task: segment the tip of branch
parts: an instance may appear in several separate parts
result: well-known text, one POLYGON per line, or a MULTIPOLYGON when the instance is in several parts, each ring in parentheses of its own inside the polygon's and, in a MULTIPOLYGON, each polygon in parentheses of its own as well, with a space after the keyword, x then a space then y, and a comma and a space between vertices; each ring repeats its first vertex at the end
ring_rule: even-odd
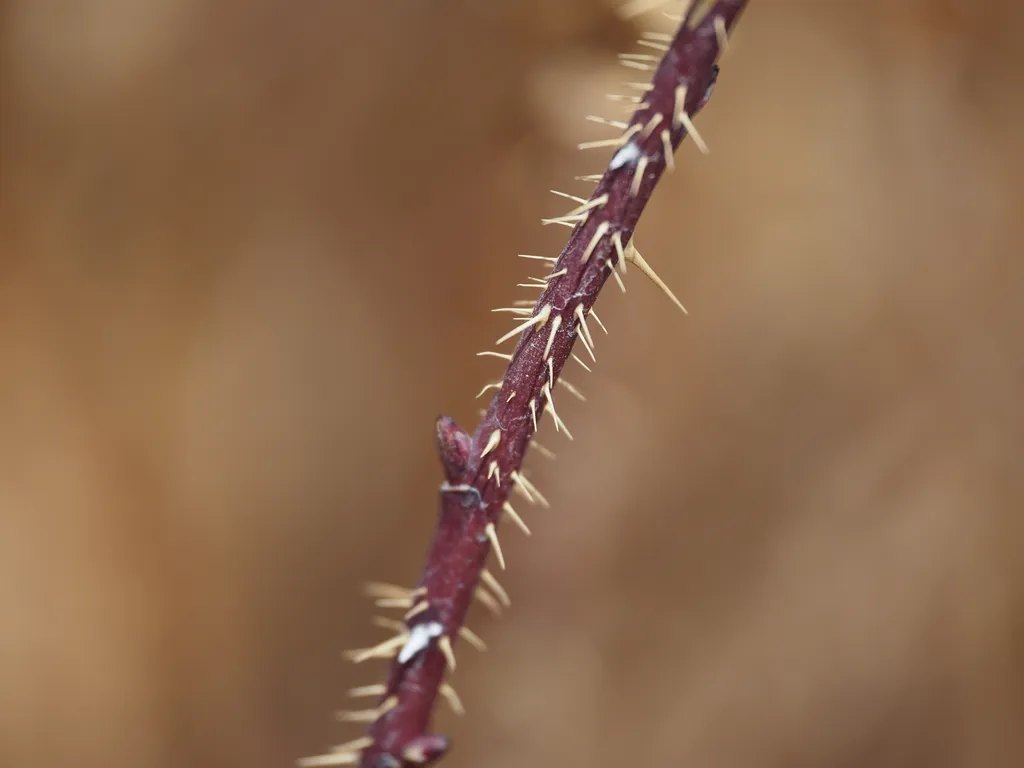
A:
POLYGON ((466 432, 451 418, 444 416, 439 416, 436 423, 436 434, 438 449, 448 482, 457 483, 463 478, 467 469, 471 444, 471 436, 466 432))

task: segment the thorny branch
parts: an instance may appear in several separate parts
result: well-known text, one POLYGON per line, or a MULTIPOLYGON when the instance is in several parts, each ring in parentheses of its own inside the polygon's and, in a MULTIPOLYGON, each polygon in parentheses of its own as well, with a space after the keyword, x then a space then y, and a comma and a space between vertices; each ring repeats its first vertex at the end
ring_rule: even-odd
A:
MULTIPOLYGON (((622 65, 653 73, 650 83, 622 99, 636 105, 630 122, 602 121, 623 131, 617 138, 579 145, 584 149, 607 147, 616 150, 603 175, 585 178, 598 182, 592 195, 567 214, 544 222, 572 227, 570 238, 545 279, 533 278, 542 292, 534 307, 504 307, 521 321, 497 341, 498 346, 520 336, 512 354, 489 353, 509 360, 503 379, 484 389, 498 389, 472 437, 446 416, 437 419, 437 442, 446 480, 441 484, 439 521, 420 582, 413 590, 377 584, 370 589, 379 606, 406 609, 404 620, 380 622, 397 634, 378 646, 348 654, 356 663, 372 658, 393 658, 385 683, 352 690, 351 695, 373 697, 376 707, 340 714, 341 720, 368 723, 366 735, 327 754, 301 761, 304 766, 358 764, 363 768, 404 768, 431 763, 443 756, 449 745, 447 738, 427 732, 438 693, 459 711, 459 700, 444 678, 455 666, 454 646, 459 637, 480 648, 483 643, 463 625, 474 597, 496 612, 509 598, 484 565, 492 550, 501 569, 505 565, 497 534, 499 519, 506 515, 529 533, 508 500, 513 491, 530 502, 548 503, 520 470, 540 418, 549 411, 558 430, 568 431, 555 410, 554 389, 571 354, 577 339, 593 359, 593 339, 586 321, 606 279, 631 261, 679 303, 634 249, 631 240, 637 222, 664 170, 673 168, 673 154, 687 133, 703 151, 707 151, 690 120, 707 102, 718 71, 716 61, 727 44, 728 36, 747 0, 704 0, 689 7, 675 36, 647 33, 644 53, 622 55, 622 65)), ((634 14, 662 4, 656 0, 635 0, 627 6, 634 14)))

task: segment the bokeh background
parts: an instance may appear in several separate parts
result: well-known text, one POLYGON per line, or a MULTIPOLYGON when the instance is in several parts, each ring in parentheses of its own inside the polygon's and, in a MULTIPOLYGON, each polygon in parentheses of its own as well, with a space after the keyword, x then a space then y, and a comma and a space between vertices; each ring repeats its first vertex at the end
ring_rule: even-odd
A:
MULTIPOLYGON (((0 765, 123 768, 279 768, 360 733, 331 719, 347 687, 379 681, 384 667, 345 665, 339 651, 381 638, 359 586, 367 578, 413 584, 432 532, 440 472, 431 438, 439 412, 473 425, 479 387, 499 374, 500 361, 476 357, 507 325, 489 310, 523 294, 514 285, 536 268, 515 253, 558 254, 564 235, 537 222, 567 208, 548 188, 587 194, 574 175, 599 171, 605 156, 577 153, 575 143, 609 134, 583 117, 619 110, 602 95, 632 77, 614 61, 658 15, 625 23, 601 0, 219 0, 7 0, 0 34, 0 765)), ((503 536, 513 608, 499 621, 475 607, 470 625, 492 646, 485 656, 464 647, 453 681, 470 713, 464 720, 440 710, 436 727, 456 740, 449 766, 995 767, 1024 765, 1024 407, 1024 222, 1024 9, 1012 0, 753 0, 736 33, 711 105, 697 120, 712 155, 685 144, 638 230, 638 247, 690 308, 687 318, 632 271, 625 296, 610 285, 598 308, 611 333, 598 339, 596 372, 572 375, 589 400, 559 404, 576 441, 541 428, 558 461, 529 460, 551 511, 526 510, 534 537, 503 536)))

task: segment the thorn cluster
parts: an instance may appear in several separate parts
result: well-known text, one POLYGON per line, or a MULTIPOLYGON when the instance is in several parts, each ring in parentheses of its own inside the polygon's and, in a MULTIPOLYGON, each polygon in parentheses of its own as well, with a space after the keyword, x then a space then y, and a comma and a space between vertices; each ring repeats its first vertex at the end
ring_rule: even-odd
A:
MULTIPOLYGON (((363 768, 403 768, 426 765, 440 759, 450 747, 447 738, 428 732, 438 695, 458 714, 464 714, 463 703, 446 679, 456 668, 455 648, 459 639, 483 652, 487 645, 464 624, 470 605, 475 601, 497 616, 510 605, 509 595, 485 565, 491 553, 502 570, 507 566, 498 536, 498 524, 506 516, 527 536, 532 532, 508 499, 514 493, 528 503, 548 508, 548 502, 522 469, 528 450, 553 460, 554 454, 534 439, 541 418, 549 413, 555 430, 573 439, 554 402, 556 385, 583 401, 581 390, 561 376, 570 357, 588 372, 592 369, 573 350, 577 339, 593 362, 596 344, 588 320, 608 332, 592 308, 607 278, 613 277, 623 292, 627 264, 633 264, 685 313, 685 308, 636 249, 632 238, 637 222, 663 172, 674 169, 673 155, 687 134, 703 153, 708 151, 692 120, 708 101, 718 72, 716 61, 726 47, 728 36, 747 0, 699 0, 685 5, 676 35, 648 32, 639 43, 648 52, 623 54, 619 63, 630 69, 653 73, 648 83, 627 83, 633 94, 609 94, 610 100, 624 103, 633 114, 627 122, 589 115, 587 119, 620 132, 613 138, 582 143, 579 148, 612 150, 604 172, 576 178, 598 184, 589 197, 551 190, 576 206, 567 212, 541 221, 572 229, 567 243, 558 258, 525 254, 519 257, 551 266, 548 275, 530 278, 519 286, 539 291, 540 296, 493 310, 512 315, 515 325, 495 341, 499 346, 516 338, 512 352, 484 351, 477 355, 499 358, 508 364, 502 378, 484 386, 478 396, 497 390, 472 436, 446 416, 436 420, 436 441, 445 477, 440 487, 438 524, 420 582, 412 589, 382 582, 365 585, 377 608, 403 611, 401 618, 375 617, 374 624, 392 634, 373 646, 346 652, 345 657, 356 664, 378 659, 390 660, 386 681, 349 690, 350 697, 373 699, 372 706, 340 712, 338 719, 367 725, 366 735, 298 763, 303 768, 357 764, 363 768)), ((664 0, 631 0, 621 11, 630 17, 666 4, 664 0)))

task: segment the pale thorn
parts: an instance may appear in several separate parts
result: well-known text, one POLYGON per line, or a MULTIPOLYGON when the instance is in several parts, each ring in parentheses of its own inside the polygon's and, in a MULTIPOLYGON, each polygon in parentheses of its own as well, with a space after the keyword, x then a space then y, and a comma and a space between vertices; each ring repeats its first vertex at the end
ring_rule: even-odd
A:
POLYGON ((477 353, 477 356, 487 356, 496 357, 507 361, 511 361, 513 357, 511 354, 500 353, 495 351, 485 351, 477 353))
POLYGON ((641 34, 644 39, 666 43, 670 43, 673 39, 672 35, 650 31, 643 31, 641 34))
POLYGON ((349 651, 344 653, 345 658, 357 664, 370 659, 379 658, 390 658, 396 656, 399 650, 407 641, 409 637, 408 633, 404 632, 370 648, 353 651, 349 651))
POLYGON ((496 428, 490 435, 483 451, 481 454, 481 458, 486 456, 500 444, 501 436, 501 430, 496 428))
POLYGON ((535 440, 530 444, 537 450, 537 452, 541 455, 550 460, 556 460, 556 454, 535 440))
POLYGON ((543 358, 547 359, 552 347, 553 343, 562 321, 561 315, 556 315, 552 321, 551 324, 549 336, 543 354, 543 358))
POLYGON ((364 594, 370 597, 379 598, 407 598, 411 597, 414 590, 401 586, 383 582, 366 582, 363 586, 364 594))
POLYGON ((483 569, 481 573, 481 579, 495 594, 500 602, 507 607, 511 607, 511 601, 509 596, 506 591, 489 570, 483 569))
POLYGON ((403 615, 403 620, 408 621, 429 608, 430 604, 429 602, 424 600, 416 604, 408 611, 403 615))
POLYGON ((371 617, 371 623, 379 627, 398 633, 402 633, 407 631, 407 629, 403 622, 392 618, 377 616, 371 617))
POLYGON ((626 142, 621 136, 616 138, 579 143, 576 147, 580 150, 594 149, 610 147, 618 148, 624 145, 626 142))
POLYGON ((381 717, 397 707, 399 703, 399 697, 396 695, 392 695, 379 705, 377 709, 378 716, 381 717))
POLYGON ((466 626, 463 626, 458 629, 460 637, 480 652, 487 652, 487 645, 480 637, 466 626))
POLYGON ((649 54, 627 53, 620 53, 617 57, 621 60, 630 60, 644 62, 652 62, 656 63, 660 61, 662 57, 656 56, 649 54))
POLYGON ((453 687, 447 683, 442 683, 439 687, 439 692, 444 698, 454 713, 460 717, 466 714, 465 708, 453 687))
POLYGON ((690 116, 686 113, 682 112, 679 117, 680 121, 686 129, 687 133, 692 139, 702 153, 706 155, 711 152, 697 130, 690 116))
MULTIPOLYGON (((518 254, 519 258, 539 260, 545 261, 553 263, 557 262, 557 258, 553 257, 548 257, 536 255, 524 254, 518 254)), ((581 200, 583 198, 575 198, 581 200)))
POLYGON ((536 432, 538 428, 536 414, 536 401, 533 399, 531 399, 528 404, 530 409, 533 427, 534 431, 536 432))
MULTIPOLYGON (((548 192, 581 204, 586 203, 586 198, 579 197, 562 191, 552 189, 548 192)), ((545 258, 543 257, 533 257, 536 258, 545 258)), ((555 259, 551 259, 551 261, 555 261, 555 259)))
POLYGON ((364 736, 333 747, 330 749, 334 753, 359 752, 373 745, 373 739, 367 736, 364 736))
POLYGON ((620 275, 613 267, 615 266, 609 265, 611 274, 616 281, 622 293, 626 293, 626 289, 623 281, 620 275))
POLYGON ((512 391, 509 396, 506 400, 506 403, 510 402, 514 399, 516 395, 516 391, 512 391))
POLYGON ((571 355, 573 359, 583 367, 587 372, 592 372, 592 369, 578 356, 573 352, 571 355))
POLYGON ((599 181, 603 178, 603 174, 592 174, 588 175, 578 176, 574 177, 575 180, 580 181, 594 183, 601 182, 599 181))
MULTIPOLYGON (((503 307, 501 308, 495 308, 491 310, 494 313, 510 313, 518 315, 530 314, 529 310, 525 310, 521 308, 515 307, 503 307)), ((533 286, 527 286, 530 287, 535 287, 533 286)))
POLYGON ((673 118, 673 126, 678 127, 682 125, 680 116, 685 113, 685 101, 688 88, 686 85, 680 85, 676 87, 674 95, 673 118))
POLYGON ((608 99, 614 101, 623 101, 637 104, 641 101, 642 97, 636 96, 629 96, 621 94, 605 94, 608 99))
POLYGON ((491 389, 495 389, 500 390, 504 382, 495 382, 487 384, 483 387, 476 397, 477 399, 483 396, 487 391, 491 389))
POLYGON ((372 709, 356 711, 344 711, 337 713, 337 719, 342 722, 365 723, 372 723, 378 720, 382 715, 379 708, 377 709, 372 709))
POLYGON ((589 343, 585 335, 579 333, 578 337, 591 357, 594 362, 596 362, 596 357, 592 347, 589 343))
POLYGON ((671 290, 643 258, 633 245, 630 242, 627 258, 635 264, 642 273, 646 276, 660 289, 682 310, 684 314, 688 314, 688 311, 671 290))
POLYGON ((670 0, 631 0, 617 9, 618 14, 625 19, 631 19, 669 4, 670 0))
POLYGON ((553 221, 550 223, 558 224, 570 228, 574 229, 577 225, 576 223, 564 221, 553 221))
POLYGON ((551 304, 545 304, 539 312, 497 340, 496 344, 500 344, 527 330, 536 325, 542 325, 549 319, 551 312, 551 304))
POLYGON ((629 192, 631 197, 635 197, 639 194, 644 175, 650 160, 646 155, 642 155, 639 160, 633 175, 629 192))
POLYGON ((547 277, 528 276, 527 279, 534 282, 539 287, 544 287, 546 284, 547 277))
POLYGON ((379 598, 375 600, 375 604, 377 607, 388 608, 403 608, 407 609, 412 607, 414 603, 414 598, 379 598))
POLYGON ((581 258, 581 262, 585 263, 590 258, 600 241, 607 233, 611 226, 608 221, 604 221, 599 224, 581 258))
POLYGON ((641 132, 641 136, 644 138, 648 138, 662 121, 665 117, 659 112, 653 115, 644 126, 641 132))
POLYGON ((647 72, 652 72, 655 68, 641 62, 627 59, 620 59, 618 63, 623 66, 629 68, 647 72))
POLYGON ((347 692, 349 696, 354 698, 363 697, 380 696, 386 693, 387 687, 383 684, 374 684, 352 688, 347 692))
POLYGON ((343 752, 335 751, 320 755, 303 758, 297 760, 295 765, 299 768, 324 768, 331 766, 356 765, 361 759, 361 752, 343 752))
POLYGON ((561 216, 549 218, 541 218, 541 225, 559 224, 573 226, 586 221, 589 215, 585 214, 569 214, 561 216))
POLYGON ((537 498, 538 502, 545 508, 550 508, 550 504, 548 501, 532 482, 525 475, 521 475, 521 480, 529 490, 530 493, 537 498))
POLYGON ((546 382, 542 390, 542 394, 545 394, 546 398, 545 410, 550 411, 554 420, 556 431, 564 431, 569 440, 574 439, 564 422, 559 417, 554 407, 552 393, 549 385, 546 382))
POLYGON ((606 193, 600 196, 584 202, 577 208, 566 215, 576 215, 581 214, 596 208, 604 206, 609 201, 609 195, 606 193))
POLYGON ((589 121, 597 123, 622 130, 625 130, 628 126, 627 122, 611 120, 598 116, 593 115, 589 115, 585 117, 589 121))
POLYGON ((531 283, 519 283, 516 287, 526 288, 530 288, 543 290, 547 286, 543 284, 531 283))
MULTIPOLYGON (((521 306, 526 306, 533 307, 537 301, 529 299, 522 299, 520 300, 515 300, 514 303, 521 306)), ((511 357, 511 355, 508 356, 511 357)))
POLYGON ((654 89, 654 85, 649 82, 627 82, 622 84, 623 86, 634 90, 638 90, 646 92, 654 89))
POLYGON ((488 470, 487 479, 490 480, 494 477, 496 480, 496 485, 500 486, 500 469, 498 463, 495 461, 491 461, 489 465, 488 470))
POLYGON ((549 386, 553 386, 555 378, 553 368, 553 360, 548 357, 547 363, 549 374, 549 386))
POLYGON ((580 400, 585 402, 586 400, 585 396, 573 385, 562 377, 558 378, 558 383, 565 387, 569 392, 575 396, 580 400))
POLYGON ((493 596, 481 588, 477 588, 474 592, 474 598, 483 604, 490 612, 496 616, 500 616, 502 611, 500 606, 493 596))
POLYGON ((576 317, 578 325, 590 346, 594 346, 593 338, 590 332, 587 324, 585 311, 582 304, 577 304, 573 314, 576 317))
POLYGON ((716 15, 713 21, 714 28, 721 53, 726 53, 729 49, 728 34, 724 18, 720 15, 716 15))
POLYGON ((589 315, 594 318, 605 334, 608 335, 608 330, 598 316, 595 310, 591 308, 589 315))
POLYGON ((669 172, 673 172, 675 169, 673 148, 671 142, 671 135, 669 129, 666 128, 661 131, 660 135, 663 146, 663 151, 666 167, 669 172))
POLYGON ((450 636, 444 635, 438 639, 437 644, 445 658, 448 667, 450 671, 454 671, 456 668, 456 662, 451 640, 450 636))
POLYGON ((670 46, 650 40, 641 39, 637 40, 637 44, 643 46, 664 52, 670 51, 670 46))
POLYGON ((615 232, 612 237, 612 241, 618 257, 617 264, 619 270, 623 275, 626 274, 626 262, 627 262, 620 232, 615 232))
POLYGON ((527 486, 523 482, 522 476, 516 471, 511 471, 510 476, 514 483, 514 488, 518 491, 531 503, 536 503, 535 499, 531 494, 527 486))
POLYGON ((503 510, 513 521, 525 535, 530 536, 531 532, 523 520, 514 509, 509 502, 503 502, 503 510))
POLYGON ((542 279, 546 282, 550 282, 550 281, 566 275, 568 271, 567 268, 562 268, 562 269, 552 273, 542 279))
POLYGON ((495 555, 502 570, 505 570, 506 565, 497 535, 495 526, 493 522, 486 524, 485 532, 495 553, 495 555))

